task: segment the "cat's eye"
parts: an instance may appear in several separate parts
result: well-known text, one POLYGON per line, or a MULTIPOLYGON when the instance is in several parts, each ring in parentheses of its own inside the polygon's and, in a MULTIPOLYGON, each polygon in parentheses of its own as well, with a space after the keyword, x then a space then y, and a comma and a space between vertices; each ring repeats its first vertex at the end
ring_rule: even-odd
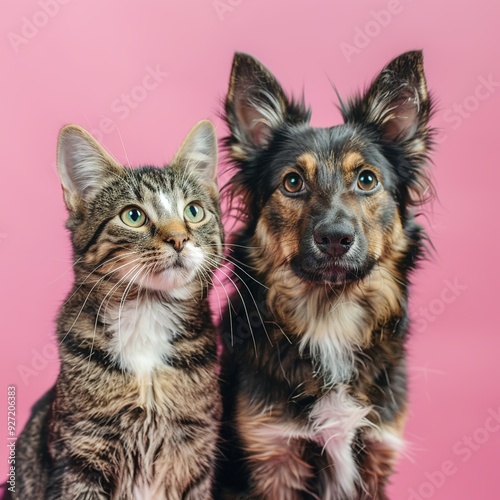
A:
POLYGON ((299 192, 303 190, 304 186, 304 182, 301 176, 297 172, 293 172, 286 175, 283 181, 283 187, 286 192, 294 194, 299 192))
POLYGON ((123 223, 130 227, 134 228, 138 228, 142 226, 146 223, 147 219, 146 214, 139 207, 131 206, 121 212, 120 217, 123 223))
POLYGON ((357 185, 360 190, 366 191, 370 191, 374 189, 378 184, 378 180, 374 172, 368 169, 364 169, 359 173, 357 181, 357 185))
POLYGON ((184 212, 184 216, 187 221, 195 223, 201 222, 205 217, 205 212, 203 208, 200 204, 196 203, 189 203, 185 208, 184 212))

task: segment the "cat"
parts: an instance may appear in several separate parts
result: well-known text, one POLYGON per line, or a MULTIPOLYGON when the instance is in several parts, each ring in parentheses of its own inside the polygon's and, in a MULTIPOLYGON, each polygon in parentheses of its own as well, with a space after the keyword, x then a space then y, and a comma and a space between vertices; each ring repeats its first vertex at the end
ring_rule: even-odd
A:
POLYGON ((218 385, 216 337, 207 296, 213 270, 218 266, 222 254, 223 232, 216 179, 217 145, 213 124, 204 120, 190 131, 171 164, 163 168, 145 167, 134 169, 119 165, 89 133, 75 125, 65 126, 59 134, 57 162, 66 204, 74 258, 75 283, 56 320, 61 369, 55 385, 34 407, 29 421, 17 442, 17 484, 10 498, 26 500, 97 499, 141 500, 212 499, 212 482, 221 408, 218 385))

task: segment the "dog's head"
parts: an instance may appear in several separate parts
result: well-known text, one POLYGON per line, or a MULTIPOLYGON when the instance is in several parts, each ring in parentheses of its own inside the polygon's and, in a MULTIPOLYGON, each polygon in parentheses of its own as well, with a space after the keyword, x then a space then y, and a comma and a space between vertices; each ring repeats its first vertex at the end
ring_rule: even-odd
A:
POLYGON ((409 245, 405 222, 412 218, 408 208, 422 199, 429 186, 425 173, 425 165, 432 141, 432 132, 428 125, 431 107, 423 70, 422 52, 414 51, 399 56, 387 65, 364 93, 340 106, 345 123, 327 128, 316 128, 309 125, 309 112, 303 103, 289 99, 274 76, 254 58, 243 54, 235 54, 225 109, 231 135, 225 140, 237 171, 230 182, 234 193, 242 196, 254 247, 262 249, 255 263, 264 272, 286 266, 303 281, 338 286, 364 278, 383 257, 397 247, 403 254, 405 245, 409 245))

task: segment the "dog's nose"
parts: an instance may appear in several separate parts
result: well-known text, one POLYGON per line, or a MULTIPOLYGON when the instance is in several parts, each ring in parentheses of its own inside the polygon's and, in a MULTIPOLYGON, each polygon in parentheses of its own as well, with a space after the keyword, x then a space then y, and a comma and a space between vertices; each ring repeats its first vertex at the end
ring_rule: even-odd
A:
POLYGON ((353 244, 355 239, 355 234, 353 226, 345 221, 344 223, 332 225, 330 224, 325 224, 318 226, 314 232, 314 240, 316 245, 321 251, 334 257, 340 257, 347 253, 353 244))
POLYGON ((176 232, 172 232, 167 235, 165 239, 167 243, 171 244, 176 251, 179 252, 183 249, 184 245, 189 238, 186 232, 182 231, 178 231, 176 232))

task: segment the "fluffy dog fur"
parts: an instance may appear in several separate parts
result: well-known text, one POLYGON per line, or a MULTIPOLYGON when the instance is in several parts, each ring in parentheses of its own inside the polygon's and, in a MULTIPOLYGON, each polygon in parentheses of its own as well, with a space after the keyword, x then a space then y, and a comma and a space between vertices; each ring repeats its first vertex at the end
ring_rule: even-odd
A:
POLYGON ((409 328, 407 301, 409 276, 423 254, 425 236, 411 209, 424 199, 430 188, 425 169, 432 143, 432 131, 428 125, 432 106, 424 78, 422 52, 416 51, 402 54, 387 65, 364 93, 341 105, 344 124, 323 129, 309 126, 310 113, 302 103, 289 98, 271 73, 255 59, 245 54, 235 54, 225 108, 230 134, 226 141, 235 171, 230 184, 233 200, 240 199, 245 222, 235 241, 233 257, 238 264, 239 290, 226 314, 223 330, 224 350, 226 464, 222 464, 221 482, 228 485, 234 477, 245 477, 247 482, 233 485, 233 489, 258 499, 291 500, 306 498, 331 499, 386 499, 385 489, 399 448, 407 404, 405 345, 409 328))

